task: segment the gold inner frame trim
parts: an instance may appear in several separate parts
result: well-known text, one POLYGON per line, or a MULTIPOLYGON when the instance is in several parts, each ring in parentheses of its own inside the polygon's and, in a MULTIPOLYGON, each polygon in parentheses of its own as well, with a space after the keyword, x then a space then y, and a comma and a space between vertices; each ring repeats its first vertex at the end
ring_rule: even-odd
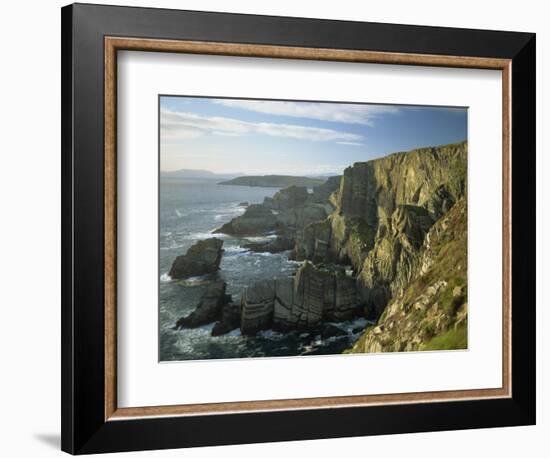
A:
POLYGON ((105 281, 105 382, 104 408, 106 421, 134 419, 148 417, 240 413, 264 411, 332 408, 388 404, 470 400, 511 397, 511 230, 511 60, 490 58, 413 54, 350 50, 243 44, 114 37, 105 37, 104 88, 104 151, 105 187, 104 191, 105 241, 104 265, 105 281), (117 315, 116 311, 117 271, 116 249, 117 245, 117 50, 253 57, 407 65, 487 69, 500 70, 502 74, 502 162, 503 237, 502 342, 502 387, 498 388, 371 395, 363 395, 218 403, 117 408, 117 315))

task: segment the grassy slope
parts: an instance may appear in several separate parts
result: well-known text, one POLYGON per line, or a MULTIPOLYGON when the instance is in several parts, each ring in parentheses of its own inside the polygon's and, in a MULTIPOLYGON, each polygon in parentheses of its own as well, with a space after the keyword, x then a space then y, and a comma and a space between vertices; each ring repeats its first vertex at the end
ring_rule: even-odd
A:
POLYGON ((424 256, 431 262, 430 267, 407 286, 401 295, 390 302, 376 325, 367 329, 364 334, 349 352, 374 352, 463 349, 467 347, 467 234, 466 205, 463 199, 453 207, 430 231, 430 243, 424 246, 424 256))

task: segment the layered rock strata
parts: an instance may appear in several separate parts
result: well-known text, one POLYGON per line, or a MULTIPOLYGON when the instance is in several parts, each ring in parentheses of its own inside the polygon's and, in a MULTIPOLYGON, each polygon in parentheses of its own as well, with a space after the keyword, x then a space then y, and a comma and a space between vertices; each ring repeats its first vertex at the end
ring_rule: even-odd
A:
POLYGON ((461 199, 441 218, 429 230, 419 250, 414 279, 395 295, 385 309, 376 325, 368 329, 353 347, 350 352, 374 352, 462 349, 467 348, 467 209, 465 199, 461 199))
POLYGON ((344 171, 339 190, 329 197, 336 209, 324 220, 310 224, 297 232, 295 247, 291 254, 292 259, 322 262, 351 263, 358 279, 358 290, 361 299, 365 304, 368 317, 374 319, 379 317, 387 303, 394 294, 412 280, 418 260, 418 251, 430 227, 450 209, 466 192, 466 168, 467 144, 463 142, 439 147, 418 149, 405 153, 396 153, 380 159, 355 164, 344 171))
POLYGON ((298 271, 295 277, 276 278, 272 280, 264 280, 246 288, 241 300, 241 332, 246 335, 254 334, 260 330, 272 328, 284 330, 295 329, 312 329, 316 328, 325 321, 342 321, 350 319, 355 316, 361 311, 356 292, 355 279, 346 275, 342 269, 325 269, 316 267, 307 261, 298 271))

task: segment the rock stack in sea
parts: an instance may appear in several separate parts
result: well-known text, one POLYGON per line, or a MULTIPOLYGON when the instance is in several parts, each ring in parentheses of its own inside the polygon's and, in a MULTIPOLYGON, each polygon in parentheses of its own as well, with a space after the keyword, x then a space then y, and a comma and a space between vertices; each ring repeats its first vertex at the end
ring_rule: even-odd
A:
POLYGON ((185 255, 178 256, 174 261, 169 272, 169 276, 173 279, 182 279, 216 272, 219 268, 223 252, 223 241, 217 238, 210 238, 208 239, 199 241, 189 248, 185 255))
POLYGON ((283 330, 306 329, 315 329, 322 323, 328 321, 341 321, 348 320, 361 313, 360 303, 357 297, 355 279, 350 277, 341 269, 336 269, 315 267, 312 263, 306 262, 298 271, 294 277, 285 277, 261 281, 246 288, 241 298, 241 323, 240 327, 243 334, 255 334, 258 330, 273 328, 283 330))

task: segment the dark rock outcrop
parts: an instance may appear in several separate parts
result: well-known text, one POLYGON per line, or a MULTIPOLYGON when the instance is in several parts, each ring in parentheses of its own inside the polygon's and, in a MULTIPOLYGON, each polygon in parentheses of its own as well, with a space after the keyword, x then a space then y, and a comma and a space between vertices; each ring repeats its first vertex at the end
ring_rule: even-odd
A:
POLYGON ((216 323, 211 332, 211 336, 217 336, 225 334, 239 327, 240 325, 240 308, 239 304, 228 303, 223 306, 221 313, 220 320, 216 323))
POLYGON ((244 236, 249 235, 260 235, 274 231, 293 239, 295 232, 311 223, 325 219, 328 214, 326 204, 309 202, 309 195, 306 187, 291 186, 277 192, 272 198, 266 197, 262 204, 253 204, 248 206, 244 214, 233 219, 213 232, 244 236))
POLYGON ((169 276, 174 279, 180 279, 212 273, 218 270, 221 261, 223 250, 223 241, 217 238, 211 238, 204 240, 200 240, 190 247, 185 255, 179 256, 175 259, 169 272, 169 276))
POLYGON ((347 332, 332 324, 327 324, 322 330, 320 335, 324 339, 326 339, 335 337, 348 336, 347 332))
POLYGON ((258 253, 262 252, 277 253, 290 250, 294 247, 294 241, 292 238, 284 236, 278 236, 273 240, 265 242, 255 242, 241 245, 242 247, 258 253))
POLYGON ((223 233, 233 235, 254 235, 263 234, 275 230, 277 226, 277 219, 270 209, 261 204, 251 204, 246 210, 244 214, 233 219, 214 231, 214 233, 223 233))
POLYGON ((220 317, 224 306, 231 302, 231 296, 226 294, 226 283, 220 280, 209 284, 197 307, 192 313, 185 317, 180 318, 176 323, 176 328, 193 328, 217 321, 220 317))

